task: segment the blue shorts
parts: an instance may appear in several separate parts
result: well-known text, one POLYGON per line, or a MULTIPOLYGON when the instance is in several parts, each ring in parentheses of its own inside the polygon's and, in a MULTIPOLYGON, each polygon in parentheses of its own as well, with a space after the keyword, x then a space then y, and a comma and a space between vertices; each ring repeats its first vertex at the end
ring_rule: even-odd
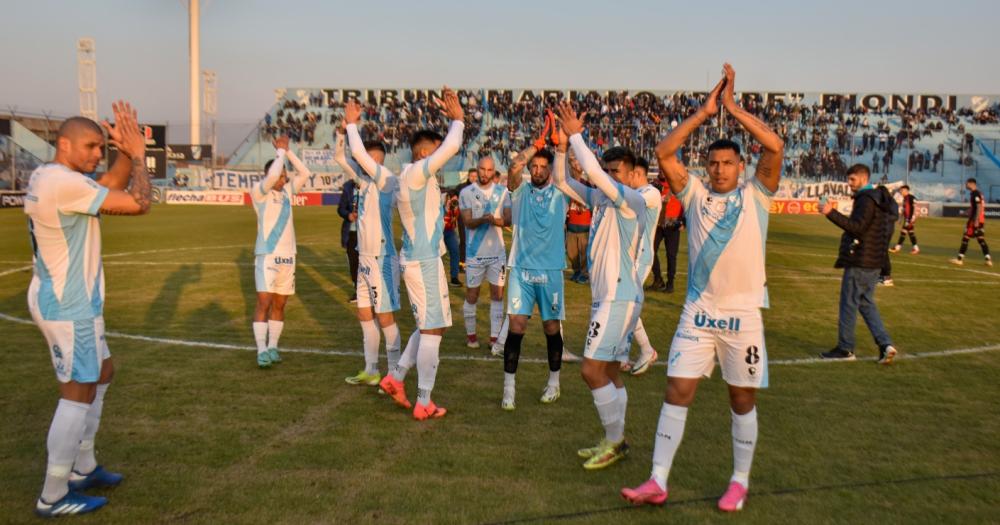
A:
POLYGON ((517 315, 532 316, 536 304, 543 321, 554 320, 565 320, 563 270, 531 270, 515 267, 510 269, 510 275, 508 281, 508 315, 517 315))

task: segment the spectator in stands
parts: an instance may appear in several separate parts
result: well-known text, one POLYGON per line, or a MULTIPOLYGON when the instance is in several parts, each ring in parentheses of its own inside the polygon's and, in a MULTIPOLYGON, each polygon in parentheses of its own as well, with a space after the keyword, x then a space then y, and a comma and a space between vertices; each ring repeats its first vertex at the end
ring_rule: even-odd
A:
POLYGON ((651 271, 654 281, 649 289, 673 293, 674 289, 674 279, 676 272, 676 264, 679 247, 680 233, 683 228, 684 222, 683 206, 677 196, 671 192, 662 171, 653 185, 660 190, 663 204, 654 236, 653 254, 654 258, 651 271), (663 281, 658 253, 661 242, 665 244, 665 252, 667 263, 667 281, 663 281))

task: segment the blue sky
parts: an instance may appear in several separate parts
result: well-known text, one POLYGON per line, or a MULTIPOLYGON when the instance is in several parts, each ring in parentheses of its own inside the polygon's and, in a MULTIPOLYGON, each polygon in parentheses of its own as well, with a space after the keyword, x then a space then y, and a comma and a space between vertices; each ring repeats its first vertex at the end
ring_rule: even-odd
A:
MULTIPOLYGON (((703 89, 728 59, 737 69, 738 90, 889 92, 983 94, 1000 93, 1000 70, 992 58, 997 49, 996 21, 1000 19, 1000 1, 866 1, 810 2, 781 0, 694 2, 660 1, 422 1, 316 1, 202 0, 202 68, 215 69, 219 76, 219 118, 224 124, 257 120, 271 104, 275 87, 434 87, 445 83, 458 87, 598 87, 664 89, 703 89)), ((112 99, 125 98, 137 104, 143 120, 181 124, 187 120, 187 5, 179 0, 89 0, 81 2, 34 0, 3 2, 4 29, 0 33, 0 108, 70 115, 78 111, 75 41, 84 35, 96 39, 100 115, 109 113, 112 99)))

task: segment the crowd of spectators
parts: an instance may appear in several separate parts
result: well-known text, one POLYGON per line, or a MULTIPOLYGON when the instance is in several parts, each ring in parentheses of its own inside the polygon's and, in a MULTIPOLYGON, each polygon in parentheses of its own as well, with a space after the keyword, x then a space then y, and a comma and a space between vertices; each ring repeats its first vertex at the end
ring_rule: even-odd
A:
MULTIPOLYGON (((966 133, 966 124, 999 124, 998 105, 982 111, 940 109, 867 111, 856 108, 842 111, 835 101, 826 106, 782 100, 765 101, 749 97, 742 102, 745 108, 777 131, 786 144, 786 172, 806 179, 829 180, 846 171, 847 165, 857 162, 871 163, 873 174, 885 174, 900 150, 906 150, 906 167, 912 171, 936 171, 944 158, 944 141, 951 134, 959 161, 968 161, 967 153, 972 150, 972 135, 966 133), (922 139, 941 136, 936 152, 918 144, 922 139)), ((705 94, 679 92, 662 96, 609 91, 603 95, 593 92, 574 93, 580 111, 587 111, 587 141, 597 150, 616 145, 628 147, 655 163, 654 149, 659 139, 702 104, 705 94)), ((517 152, 529 146, 544 124, 545 112, 557 102, 554 96, 542 100, 540 91, 530 100, 516 100, 511 91, 459 92, 467 113, 465 145, 475 144, 478 155, 491 154, 504 166, 517 152)), ((390 154, 406 148, 410 134, 421 128, 445 129, 448 123, 434 101, 422 96, 411 100, 391 99, 379 104, 366 104, 362 134, 383 140, 390 154)), ((286 133, 294 140, 316 147, 330 147, 332 137, 316 136, 317 125, 325 120, 334 129, 342 111, 342 102, 313 93, 306 103, 285 98, 274 114, 268 113, 261 128, 266 137, 286 133)), ((697 129, 680 153, 688 166, 701 166, 706 158, 708 144, 725 135, 744 145, 747 164, 754 165, 762 150, 732 118, 720 117, 697 129)))

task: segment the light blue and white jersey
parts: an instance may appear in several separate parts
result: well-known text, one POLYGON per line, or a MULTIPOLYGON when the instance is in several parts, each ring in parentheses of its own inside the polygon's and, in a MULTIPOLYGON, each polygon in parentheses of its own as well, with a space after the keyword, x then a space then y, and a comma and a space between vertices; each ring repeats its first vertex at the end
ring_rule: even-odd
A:
MULTIPOLYGON (((447 135, 439 147, 429 156, 415 163, 406 164, 399 175, 396 202, 403 230, 402 235, 401 262, 425 260, 438 258, 446 252, 443 238, 443 210, 441 193, 436 174, 459 150, 462 143, 464 124, 460 121, 452 121, 447 135)), ((369 176, 376 178, 378 172, 386 169, 374 162, 364 149, 356 125, 350 123, 347 127, 349 141, 352 154, 359 164, 369 176)))
POLYGON ((634 189, 615 181, 618 194, 614 200, 600 191, 592 189, 589 194, 592 211, 588 260, 593 302, 610 301, 642 301, 642 289, 638 279, 637 259, 646 205, 642 196, 634 189))
POLYGON ((582 137, 577 133, 569 138, 570 145, 583 170, 594 185, 589 187, 565 177, 566 156, 563 152, 556 155, 555 181, 569 190, 574 198, 590 206, 592 213, 588 259, 593 303, 608 301, 626 301, 641 302, 643 297, 641 284, 639 280, 637 260, 648 207, 645 197, 636 190, 615 180, 604 171, 582 137))
POLYGON ((344 171, 346 176, 354 180, 357 185, 355 192, 357 203, 358 220, 353 224, 357 224, 358 254, 364 256, 395 256, 397 252, 394 242, 395 237, 393 223, 392 211, 396 204, 396 197, 398 189, 398 178, 387 170, 383 170, 381 166, 376 166, 374 177, 358 171, 346 161, 344 135, 338 133, 336 137, 335 159, 344 171))
POLYGON ((507 266, 525 269, 540 270, 563 270, 565 266, 565 222, 570 200, 566 194, 551 183, 539 188, 535 187, 530 181, 526 181, 510 194, 513 230, 512 245, 507 266))
POLYGON ((764 308, 768 307, 765 267, 765 252, 770 202, 773 194, 754 177, 748 182, 744 182, 731 192, 724 194, 713 193, 697 177, 689 176, 687 185, 677 196, 685 207, 689 254, 687 302, 708 310, 764 308))
POLYGON ((104 276, 102 271, 100 222, 98 212, 110 190, 89 178, 61 164, 48 163, 38 167, 31 175, 23 211, 29 218, 28 222, 33 250, 34 271, 29 290, 29 304, 36 305, 43 320, 85 320, 102 316, 104 299, 104 276))
MULTIPOLYGON (((478 184, 472 184, 463 189, 459 196, 459 209, 464 210, 470 210, 472 218, 479 218, 488 215, 503 218, 503 209, 511 207, 508 189, 500 184, 491 183, 484 188, 478 184)), ((466 228, 466 259, 483 258, 505 258, 506 253, 502 227, 489 224, 482 224, 475 228, 466 228)))
POLYGON ((288 180, 280 191, 274 190, 273 185, 281 175, 284 166, 285 150, 280 149, 265 178, 251 189, 250 195, 257 217, 257 234, 255 248, 255 255, 265 255, 269 254, 288 255, 296 255, 296 242, 293 221, 292 204, 294 196, 297 191, 296 184, 298 177, 288 180))
POLYGON ((637 259, 640 268, 638 279, 645 280, 644 272, 650 269, 654 260, 654 238, 660 213, 662 209, 662 201, 661 192, 652 185, 648 184, 639 188, 638 191, 645 203, 645 211, 640 214, 641 229, 642 233, 640 238, 639 251, 637 259))

